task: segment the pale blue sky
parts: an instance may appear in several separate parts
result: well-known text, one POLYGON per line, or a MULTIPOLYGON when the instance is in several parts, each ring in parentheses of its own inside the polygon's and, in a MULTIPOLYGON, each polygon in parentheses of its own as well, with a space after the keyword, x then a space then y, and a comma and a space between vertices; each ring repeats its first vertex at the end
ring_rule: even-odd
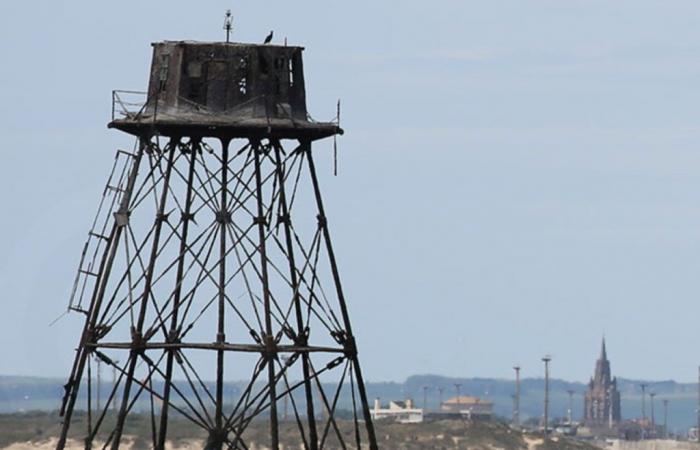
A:
POLYGON ((163 1, 29 1, 0 3, 0 156, 0 218, 0 374, 66 376, 77 340, 80 317, 70 317, 47 327, 64 310, 79 253, 116 148, 131 146, 129 137, 108 129, 111 90, 145 88, 152 41, 170 39, 221 40, 223 11, 233 8, 236 40, 259 42, 273 28, 277 39, 304 46, 309 111, 318 119, 331 119, 337 97, 342 98, 345 135, 340 141, 340 177, 331 177, 330 142, 316 146, 330 221, 367 380, 399 380, 412 373, 510 377, 513 363, 522 364, 525 376, 541 375, 541 355, 553 354, 553 376, 584 381, 591 373, 602 333, 606 332, 614 373, 627 377, 694 380, 698 364, 700 243, 700 3, 693 1, 516 0, 403 2, 163 1))

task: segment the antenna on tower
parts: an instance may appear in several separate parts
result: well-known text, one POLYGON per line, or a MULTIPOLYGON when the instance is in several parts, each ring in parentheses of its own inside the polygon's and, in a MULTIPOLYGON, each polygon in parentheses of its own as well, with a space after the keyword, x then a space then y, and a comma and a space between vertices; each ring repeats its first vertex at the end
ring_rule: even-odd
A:
POLYGON ((229 8, 226 12, 225 17, 223 28, 226 32, 226 43, 230 43, 230 34, 233 28, 232 23, 232 14, 230 9, 229 8))

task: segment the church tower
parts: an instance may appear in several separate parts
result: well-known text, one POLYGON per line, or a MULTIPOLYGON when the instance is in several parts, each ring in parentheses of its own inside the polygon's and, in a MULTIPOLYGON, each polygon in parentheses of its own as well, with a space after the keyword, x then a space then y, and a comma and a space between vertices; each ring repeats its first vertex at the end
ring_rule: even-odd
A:
POLYGON ((585 395, 584 410, 584 422, 586 426, 593 427, 611 427, 619 422, 621 418, 620 401, 620 396, 617 386, 617 380, 611 376, 610 364, 607 357, 605 338, 602 339, 601 350, 600 356, 596 363, 595 372, 588 385, 588 390, 585 395))

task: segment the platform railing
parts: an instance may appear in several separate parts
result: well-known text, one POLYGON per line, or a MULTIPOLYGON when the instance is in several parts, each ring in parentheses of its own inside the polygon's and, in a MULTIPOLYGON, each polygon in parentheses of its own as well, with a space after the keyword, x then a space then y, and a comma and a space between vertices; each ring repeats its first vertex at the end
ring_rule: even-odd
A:
POLYGON ((112 106, 111 117, 112 121, 119 119, 133 119, 138 117, 143 111, 147 103, 147 92, 140 91, 118 90, 112 90, 112 106))

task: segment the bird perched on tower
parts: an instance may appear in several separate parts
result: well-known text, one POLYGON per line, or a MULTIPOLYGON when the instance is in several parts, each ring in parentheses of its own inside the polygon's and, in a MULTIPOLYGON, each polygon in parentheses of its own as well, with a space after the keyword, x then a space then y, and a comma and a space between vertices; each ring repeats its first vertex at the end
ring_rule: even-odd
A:
POLYGON ((273 37, 273 31, 270 31, 270 32, 267 36, 264 41, 264 44, 269 44, 271 41, 273 37))

